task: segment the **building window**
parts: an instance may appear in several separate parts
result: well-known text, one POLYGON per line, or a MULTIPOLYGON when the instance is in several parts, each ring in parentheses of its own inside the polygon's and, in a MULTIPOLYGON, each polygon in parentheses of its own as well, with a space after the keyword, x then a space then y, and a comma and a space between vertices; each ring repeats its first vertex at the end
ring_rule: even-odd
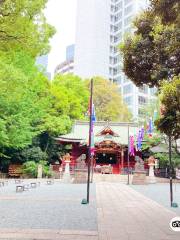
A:
POLYGON ((125 15, 127 15, 132 12, 133 8, 133 5, 129 5, 129 6, 125 8, 125 15))
POLYGON ((126 98, 125 96, 124 101, 127 105, 132 105, 133 99, 133 97, 131 96, 127 97, 126 98))
POLYGON ((127 4, 132 3, 132 0, 125 0, 124 3, 125 5, 129 5, 127 4))
POLYGON ((126 77, 128 76, 124 76, 124 81, 122 82, 126 83, 131 81, 126 77))
POLYGON ((131 33, 132 29, 131 27, 127 27, 124 32, 126 34, 127 33, 131 33))
POLYGON ((118 84, 121 84, 121 76, 119 76, 115 78, 114 81, 115 82, 118 84))
POLYGON ((132 16, 128 16, 130 17, 125 18, 124 23, 125 27, 126 26, 132 23, 132 16))
POLYGON ((127 84, 129 85, 125 85, 123 88, 123 93, 126 94, 132 93, 133 89, 133 88, 132 84, 127 84))
POLYGON ((138 108, 138 115, 143 116, 147 115, 146 114, 145 111, 141 108, 138 108))
POLYGON ((120 11, 118 10, 122 9, 122 2, 119 2, 115 7, 115 12, 120 11))
POLYGON ((150 88, 150 93, 151 95, 155 95, 157 92, 157 88, 153 87, 155 88, 150 88))
POLYGON ((115 22, 118 22, 122 17, 122 12, 123 11, 119 12, 114 16, 115 20, 115 22))
POLYGON ((139 87, 139 92, 146 94, 148 93, 148 87, 146 85, 142 85, 144 86, 139 87))
POLYGON ((142 96, 138 96, 138 103, 141 105, 143 105, 147 103, 147 98, 146 98, 142 96))

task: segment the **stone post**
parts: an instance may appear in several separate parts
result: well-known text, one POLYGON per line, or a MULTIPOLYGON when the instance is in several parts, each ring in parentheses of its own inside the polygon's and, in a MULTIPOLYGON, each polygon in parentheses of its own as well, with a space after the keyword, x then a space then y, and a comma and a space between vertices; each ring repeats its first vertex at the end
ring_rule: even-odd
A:
POLYGON ((42 165, 40 164, 38 164, 38 171, 37 178, 42 178, 42 165))
POLYGON ((156 179, 154 175, 154 169, 155 163, 155 159, 152 155, 148 160, 149 172, 148 183, 152 184, 156 183, 156 179))
POLYGON ((69 153, 68 153, 64 156, 65 170, 63 176, 62 182, 63 181, 65 183, 70 183, 71 181, 70 171, 70 167, 71 157, 69 153))

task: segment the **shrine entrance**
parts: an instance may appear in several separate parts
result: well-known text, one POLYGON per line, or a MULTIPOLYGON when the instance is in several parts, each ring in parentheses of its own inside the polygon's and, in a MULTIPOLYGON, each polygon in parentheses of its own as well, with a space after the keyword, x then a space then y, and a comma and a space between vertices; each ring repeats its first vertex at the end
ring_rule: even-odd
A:
POLYGON ((96 164, 117 164, 117 154, 107 153, 98 153, 96 156, 96 164))

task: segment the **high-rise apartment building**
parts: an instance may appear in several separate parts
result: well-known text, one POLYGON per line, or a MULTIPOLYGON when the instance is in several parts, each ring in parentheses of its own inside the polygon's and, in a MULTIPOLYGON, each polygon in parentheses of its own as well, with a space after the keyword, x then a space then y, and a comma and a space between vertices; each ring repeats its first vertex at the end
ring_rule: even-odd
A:
POLYGON ((50 81, 51 79, 51 74, 52 73, 48 72, 47 67, 48 69, 48 55, 46 55, 48 54, 37 57, 36 62, 36 64, 40 70, 42 70, 48 78, 50 81))
POLYGON ((74 72, 74 48, 75 48, 74 44, 67 46, 66 49, 66 60, 63 62, 57 65, 55 69, 55 75, 58 74, 73 74, 74 72))
POLYGON ((77 0, 77 20, 76 33, 75 48, 74 69, 74 73, 84 78, 89 78, 95 76, 102 76, 118 84, 124 100, 133 114, 134 118, 137 118, 141 113, 141 109, 150 99, 154 97, 154 89, 150 89, 146 86, 138 88, 127 78, 123 72, 123 63, 122 56, 119 50, 119 45, 126 34, 133 32, 132 22, 136 15, 146 7, 148 6, 148 0, 77 0))

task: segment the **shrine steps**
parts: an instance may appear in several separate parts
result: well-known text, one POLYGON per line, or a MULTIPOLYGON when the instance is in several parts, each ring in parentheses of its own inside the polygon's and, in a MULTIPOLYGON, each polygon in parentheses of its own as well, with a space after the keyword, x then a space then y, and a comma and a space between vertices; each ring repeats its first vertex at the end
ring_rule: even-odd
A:
MULTIPOLYGON (((94 174, 93 178, 93 182, 114 182, 127 184, 128 178, 128 176, 127 175, 115 174, 94 174)), ((132 175, 130 175, 130 183, 132 180, 132 175)))

